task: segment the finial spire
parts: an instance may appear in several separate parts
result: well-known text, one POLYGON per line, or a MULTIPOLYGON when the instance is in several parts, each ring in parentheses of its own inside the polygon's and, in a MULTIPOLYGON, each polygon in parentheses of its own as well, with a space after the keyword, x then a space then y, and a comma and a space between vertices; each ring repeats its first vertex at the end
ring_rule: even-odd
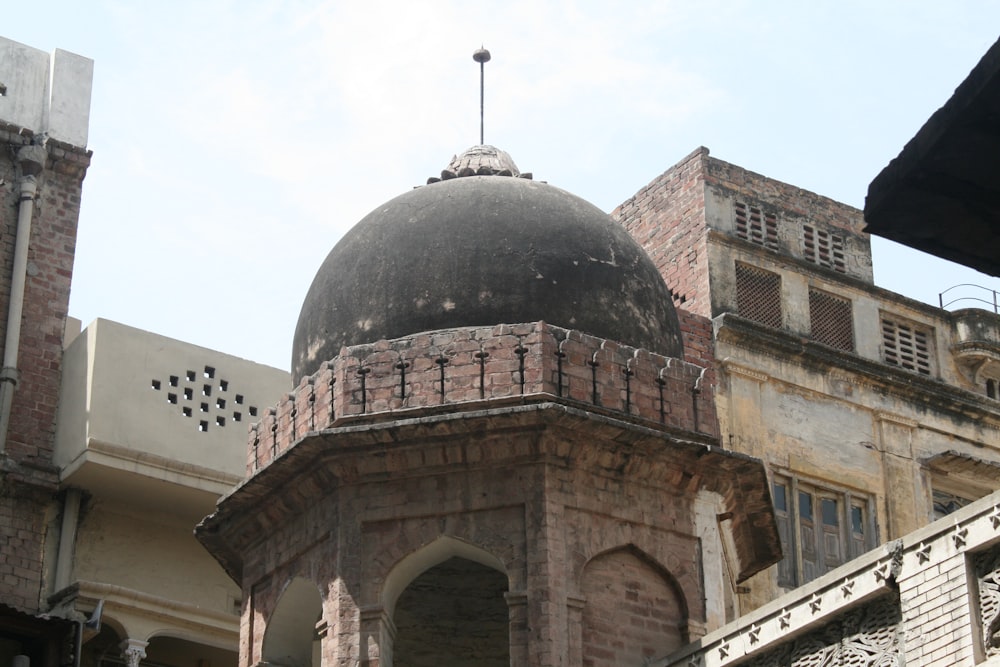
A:
POLYGON ((485 63, 491 59, 491 55, 489 51, 482 47, 473 53, 473 59, 480 64, 480 70, 481 74, 480 81, 480 145, 484 145, 484 69, 485 63))

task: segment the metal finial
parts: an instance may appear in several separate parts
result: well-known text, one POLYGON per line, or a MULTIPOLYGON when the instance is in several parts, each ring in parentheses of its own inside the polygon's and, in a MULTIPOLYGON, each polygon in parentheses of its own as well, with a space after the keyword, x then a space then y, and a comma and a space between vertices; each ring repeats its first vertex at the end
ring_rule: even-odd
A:
POLYGON ((484 66, 486 62, 490 61, 491 55, 489 51, 482 47, 473 53, 473 59, 480 64, 481 75, 480 98, 480 145, 484 145, 484 66))

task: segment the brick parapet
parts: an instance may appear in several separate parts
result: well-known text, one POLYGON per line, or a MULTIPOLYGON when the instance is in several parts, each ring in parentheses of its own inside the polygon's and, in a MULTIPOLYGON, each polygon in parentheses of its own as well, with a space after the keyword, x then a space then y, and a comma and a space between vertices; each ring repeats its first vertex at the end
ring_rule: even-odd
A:
MULTIPOLYGON (((410 410, 435 409, 500 400, 564 400, 670 427, 715 435, 718 431, 714 405, 714 373, 711 368, 539 322, 522 324, 449 329, 345 348, 272 408, 250 430, 247 473, 251 476, 308 433, 320 431, 345 422, 410 410)), ((692 331, 706 326, 697 318, 685 318, 692 331)))

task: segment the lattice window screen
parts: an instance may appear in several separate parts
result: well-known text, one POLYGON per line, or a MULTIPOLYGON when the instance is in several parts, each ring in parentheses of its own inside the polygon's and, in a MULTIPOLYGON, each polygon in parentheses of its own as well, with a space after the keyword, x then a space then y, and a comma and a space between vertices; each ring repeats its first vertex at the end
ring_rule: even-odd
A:
POLYGON ((846 273, 846 266, 844 244, 844 240, 842 236, 830 233, 806 223, 803 227, 803 256, 809 261, 824 267, 833 269, 841 273, 846 273))
POLYGON ((740 315, 768 326, 778 328, 782 327, 781 275, 737 262, 736 269, 737 308, 740 315))
POLYGON ((932 337, 930 329, 913 323, 883 315, 881 324, 882 328, 883 360, 888 364, 894 365, 926 375, 932 375, 933 371, 931 344, 932 337))
POLYGON ((762 209, 737 201, 734 206, 737 236, 752 243, 774 250, 778 250, 777 225, 777 218, 775 214, 762 212, 762 209))
POLYGON ((810 329, 812 339, 840 350, 853 351, 854 347, 853 327, 851 307, 850 301, 822 291, 810 289, 809 294, 810 329))

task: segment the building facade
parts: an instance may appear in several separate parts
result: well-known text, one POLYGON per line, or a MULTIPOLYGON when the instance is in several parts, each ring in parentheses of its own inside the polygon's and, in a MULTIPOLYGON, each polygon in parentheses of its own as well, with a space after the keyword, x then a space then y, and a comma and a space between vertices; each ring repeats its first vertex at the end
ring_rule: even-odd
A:
POLYGON ((3 325, 3 360, 0 372, 0 659, 8 663, 13 655, 26 654, 39 664, 57 665, 68 651, 77 629, 72 623, 37 618, 48 607, 45 597, 52 566, 45 556, 51 525, 59 513, 59 475, 53 461, 63 335, 66 322, 82 184, 91 158, 87 149, 92 61, 64 51, 49 54, 0 38, 0 217, 0 309, 3 325))
POLYGON ((989 664, 997 654, 1000 484, 1000 320, 996 312, 934 308, 876 287, 861 211, 713 158, 701 147, 645 187, 608 217, 572 195, 521 176, 509 156, 488 146, 469 149, 424 187, 390 202, 351 233, 333 268, 321 268, 300 320, 292 374, 100 319, 79 333, 66 314, 82 181, 85 173, 91 61, 59 51, 51 55, 0 39, 0 136, 10 148, 0 157, 3 237, 0 312, 7 314, 0 391, 0 665, 368 665, 609 665, 989 664), (420 243, 453 249, 429 267, 420 243))
POLYGON ((614 216, 641 242, 660 267, 680 308, 711 319, 719 380, 716 395, 720 435, 728 448, 762 459, 767 465, 786 557, 781 565, 738 590, 736 612, 747 612, 886 541, 899 538, 939 516, 995 490, 1000 479, 1000 403, 996 402, 1000 317, 978 308, 949 312, 882 290, 873 284, 871 255, 861 211, 713 158, 702 147, 660 176, 615 211, 614 216))

